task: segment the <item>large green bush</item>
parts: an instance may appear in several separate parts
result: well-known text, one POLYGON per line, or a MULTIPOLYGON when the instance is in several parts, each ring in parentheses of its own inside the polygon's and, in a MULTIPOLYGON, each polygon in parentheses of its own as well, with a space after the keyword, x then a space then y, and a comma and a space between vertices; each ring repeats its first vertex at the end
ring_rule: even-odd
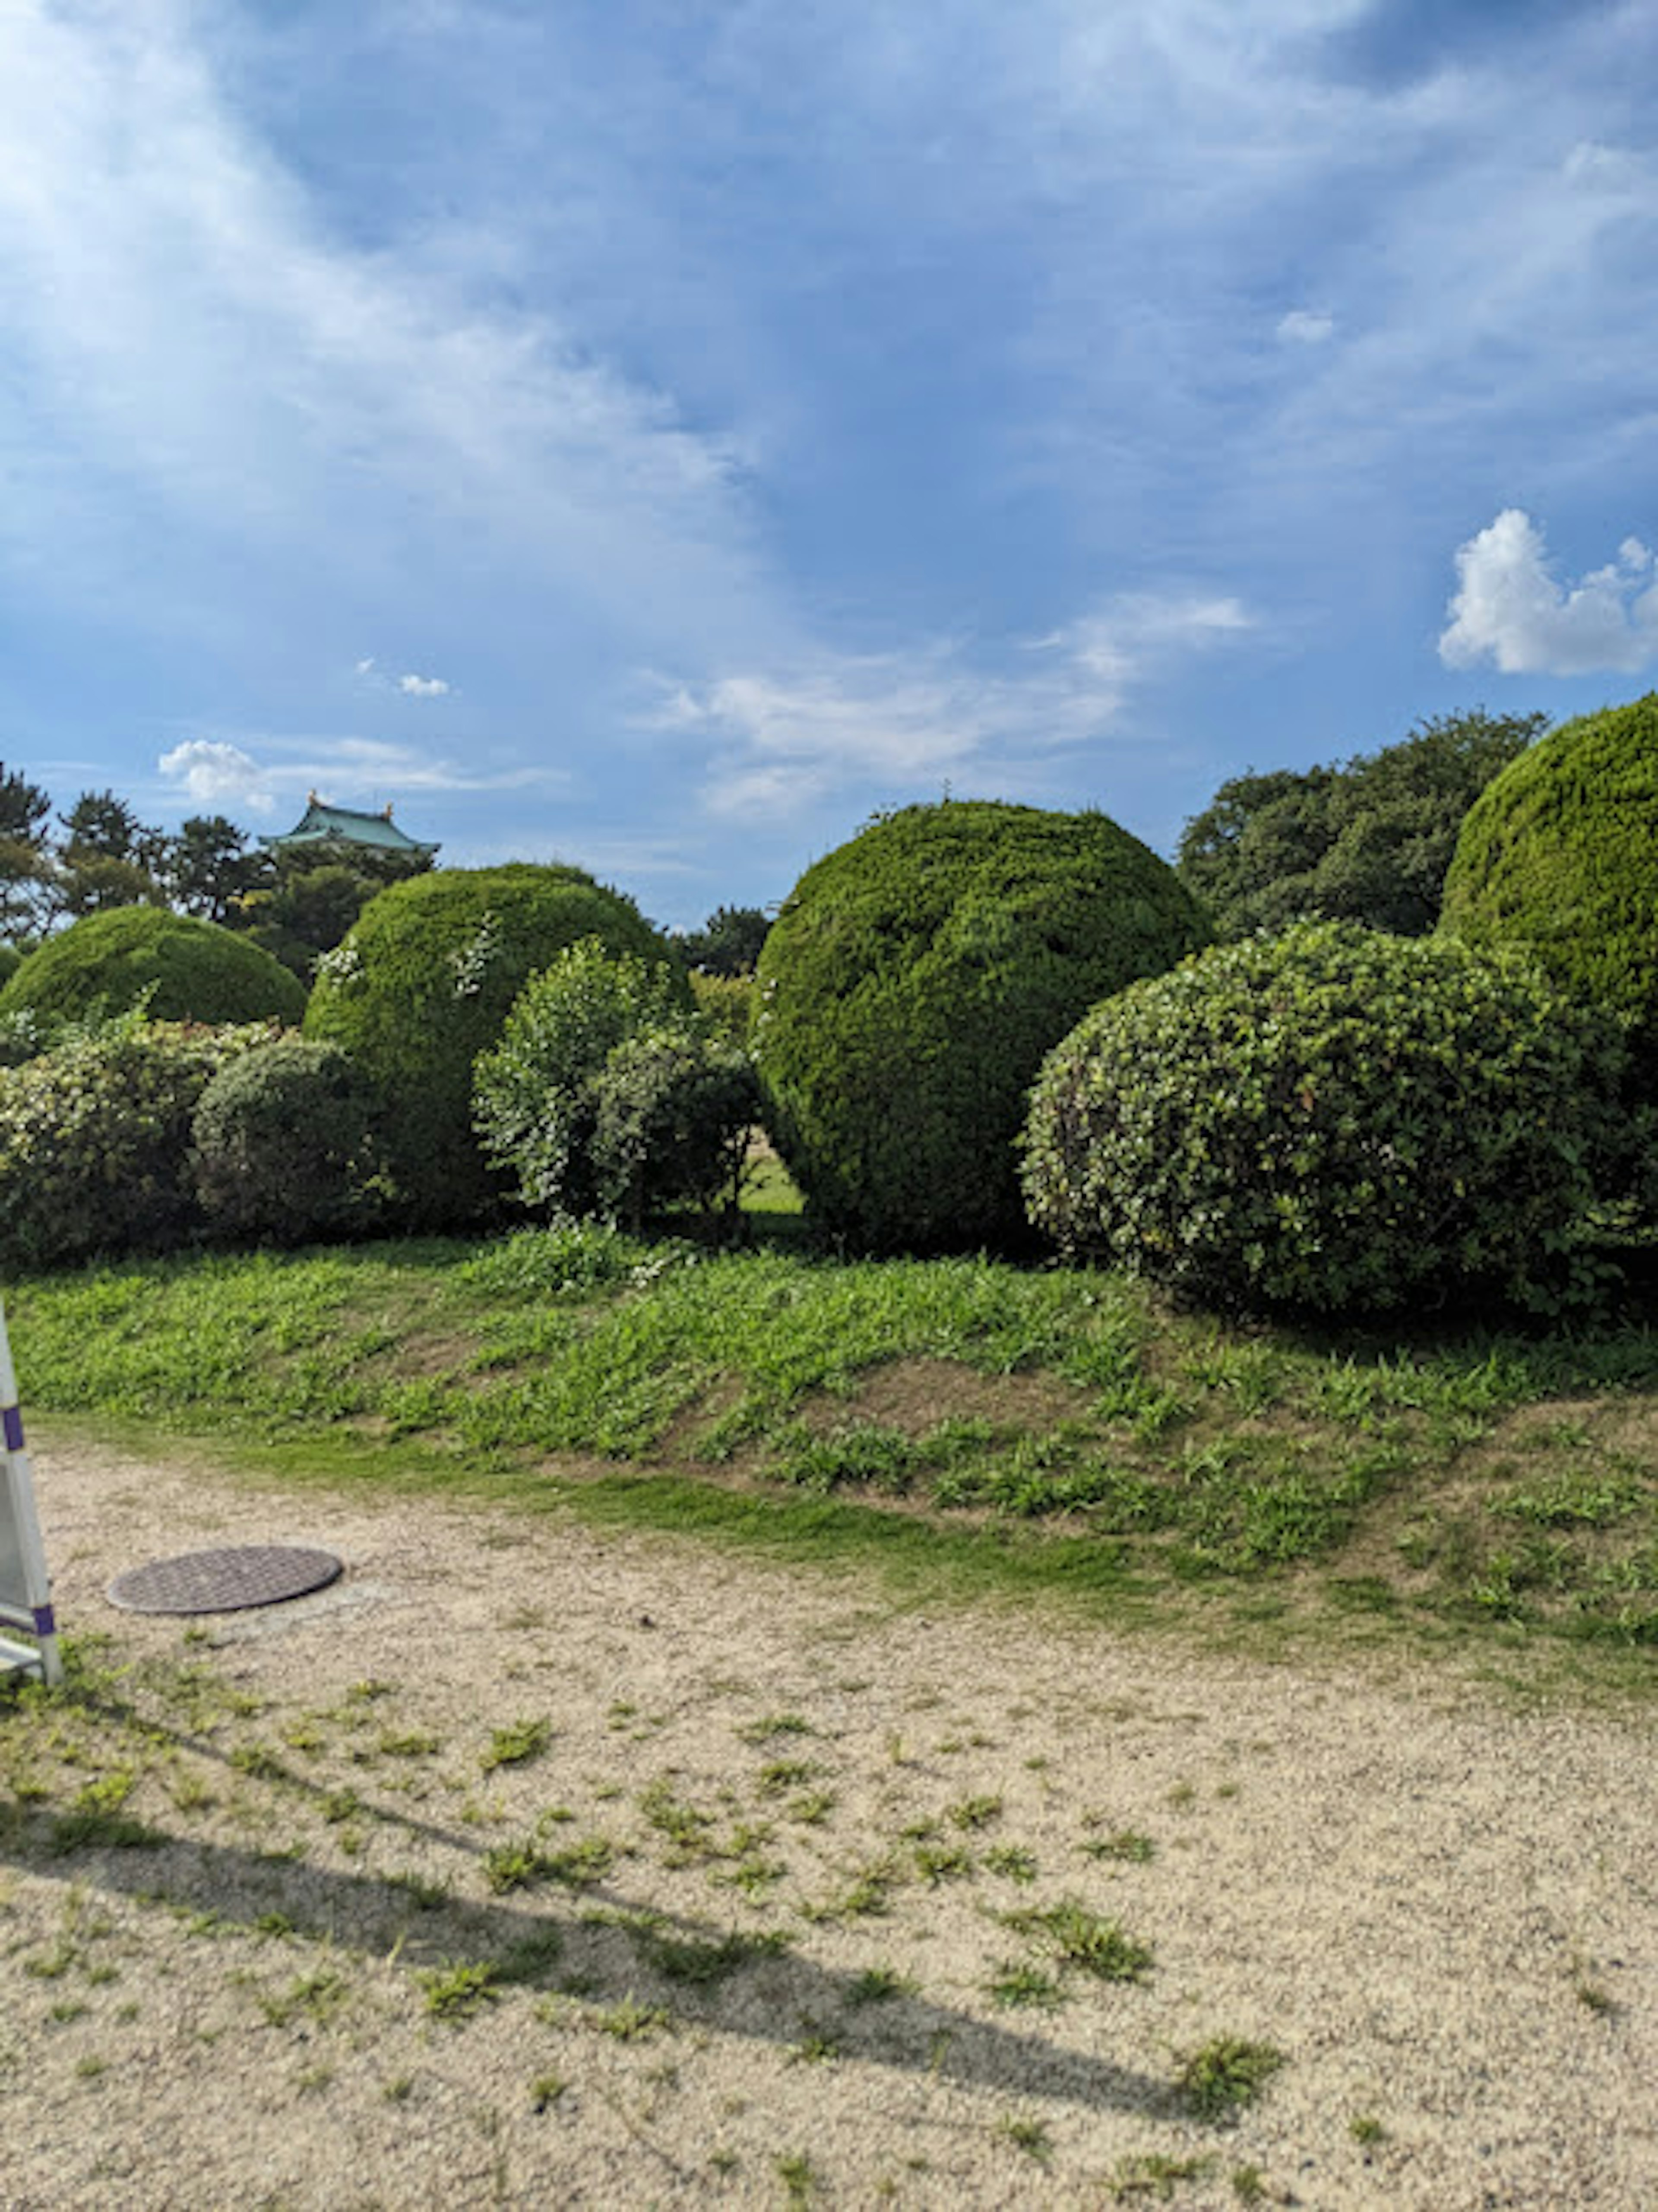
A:
MULTIPOLYGON (((457 1228, 486 1217, 500 1197, 500 1184, 485 1165, 471 1127, 473 1062, 500 1037, 508 1012, 527 979, 583 937, 597 936, 610 951, 653 961, 667 958, 667 945, 629 900, 574 867, 515 864, 486 870, 436 872, 389 887, 371 901, 338 949, 322 958, 304 1024, 307 1037, 343 1045, 378 1085, 386 1101, 392 1170, 404 1218, 422 1228, 457 1228)), ((685 1005, 689 996, 682 977, 677 987, 685 1005)))
POLYGON ((1162 971, 1209 936, 1202 912, 1163 860, 1101 813, 1065 814, 984 801, 909 807, 875 823, 809 869, 783 907, 761 954, 755 1044, 774 1139, 819 1224, 867 1249, 933 1249, 1001 1243, 1024 1234, 1013 1149, 1028 1089, 1043 1055, 1095 1002, 1137 977, 1162 971))
POLYGON ((1522 945, 1567 992, 1630 1021, 1637 1066, 1648 1097, 1658 1098, 1658 692, 1631 703, 1567 723, 1515 760, 1485 788, 1464 823, 1446 884, 1441 927, 1471 945, 1522 945))
POLYGON ((342 1048, 287 1036, 274 1039, 220 1068, 202 1094, 192 1121, 195 1188, 205 1218, 220 1234, 237 1241, 288 1244, 361 1233, 376 1221, 387 1199, 380 1094, 342 1048))
POLYGON ((49 1020, 81 1018, 98 1009, 117 1014, 143 1001, 152 1019, 235 1024, 271 1019, 297 1025, 305 1012, 305 988, 282 965, 258 946, 214 923, 147 906, 132 906, 89 915, 47 940, 25 959, 0 992, 0 1018, 25 1012, 49 1020))
POLYGON ((1336 1311, 1395 1308, 1473 1284, 1544 1309, 1588 1291, 1594 1274, 1582 1234, 1613 1137, 1625 1048, 1618 1025, 1573 1003, 1518 954, 1481 955, 1448 939, 1404 939, 1351 924, 1312 924, 1211 950, 1094 1009, 1048 1058, 1035 1088, 1025 1137, 1024 1180, 1033 1221, 1066 1251, 1120 1265, 1206 1303, 1336 1311))
POLYGON ((149 1022, 136 1012, 96 1030, 82 1031, 20 1066, 0 1070, 0 1263, 25 1268, 66 1264, 91 1256, 163 1249, 186 1239, 201 1226, 189 1158, 192 1119, 202 1092, 222 1066, 267 1040, 264 1028, 216 1030, 149 1022))

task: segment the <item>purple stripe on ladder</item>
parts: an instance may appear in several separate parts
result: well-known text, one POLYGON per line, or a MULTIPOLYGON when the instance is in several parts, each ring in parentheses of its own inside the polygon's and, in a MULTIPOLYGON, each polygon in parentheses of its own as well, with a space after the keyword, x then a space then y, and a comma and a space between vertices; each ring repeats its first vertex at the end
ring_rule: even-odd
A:
POLYGON ((13 1405, 5 1407, 0 1414, 0 1428, 3 1428, 3 1437, 6 1449, 10 1451, 20 1452, 24 1449, 24 1432, 20 1407, 13 1405))
POLYGON ((55 1614, 52 1606, 33 1608, 35 1635, 41 1637, 53 1636, 56 1632, 55 1614))

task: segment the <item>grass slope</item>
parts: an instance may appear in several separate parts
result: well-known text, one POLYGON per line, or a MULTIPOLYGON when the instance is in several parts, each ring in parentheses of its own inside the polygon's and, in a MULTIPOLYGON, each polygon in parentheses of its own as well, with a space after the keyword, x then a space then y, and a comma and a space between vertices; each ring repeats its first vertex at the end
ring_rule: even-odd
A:
POLYGON ((143 1433, 210 1438, 284 1479, 458 1490, 865 1566, 916 1592, 1068 1595, 1111 1611, 1266 1624, 1493 1632, 1500 1644, 1566 1638, 1639 1652, 1658 1641, 1657 1335, 1640 1316, 1569 1337, 1443 1328, 1436 1337, 1318 1339, 1283 1328, 1244 1330, 1169 1312, 1118 1279, 1084 1271, 1027 1272, 981 1259, 839 1265, 771 1248, 726 1255, 594 1231, 133 1264, 22 1281, 7 1297, 27 1413, 143 1433))

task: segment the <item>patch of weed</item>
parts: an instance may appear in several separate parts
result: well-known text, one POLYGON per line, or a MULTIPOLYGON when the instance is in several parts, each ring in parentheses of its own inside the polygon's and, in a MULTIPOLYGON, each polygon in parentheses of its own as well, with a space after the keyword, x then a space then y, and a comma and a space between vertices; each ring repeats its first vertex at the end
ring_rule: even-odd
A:
POLYGON ((482 1771, 486 1774, 503 1766, 522 1765, 537 1758, 547 1750, 552 1737, 551 1724, 544 1717, 521 1720, 495 1730, 480 1761, 482 1771))
POLYGON ((1266 2044, 1235 2038, 1216 2038, 1187 2055, 1180 2065, 1175 2085, 1181 2101, 1196 2118, 1210 2121, 1229 2118, 1259 2098, 1267 2082, 1286 2063, 1283 2054, 1266 2044))

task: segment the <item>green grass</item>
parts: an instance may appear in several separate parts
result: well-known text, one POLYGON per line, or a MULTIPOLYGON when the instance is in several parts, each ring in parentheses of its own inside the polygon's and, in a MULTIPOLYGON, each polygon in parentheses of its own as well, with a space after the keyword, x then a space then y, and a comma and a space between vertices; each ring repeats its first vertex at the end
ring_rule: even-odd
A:
MULTIPOLYGON (((173 1259, 26 1279, 8 1289, 10 1328, 31 1422, 90 1425, 137 1443, 191 1438, 280 1480, 457 1492, 570 1510, 598 1524, 664 1526, 790 1559, 857 1564, 901 1598, 1054 1596, 1125 1621, 1153 1618, 1259 1634, 1482 1639, 1505 1660, 1523 1644, 1582 1646, 1576 1665, 1609 1679, 1658 1641, 1658 1338, 1644 1312, 1567 1334, 1447 1324, 1436 1334, 1327 1336, 1170 1313, 1135 1286, 1089 1271, 1019 1268, 984 1259, 841 1263, 773 1242, 738 1252, 574 1230, 338 1250, 173 1259)), ((529 1722, 522 1753, 508 1729, 485 1756, 507 1764, 541 1747, 529 1722)))
POLYGON ((1217 2038, 1191 2053, 1181 2062, 1175 2087, 1182 2102, 1195 2117, 1210 2121, 1229 2119, 1260 2097, 1267 2081, 1286 2063, 1283 2055, 1266 2044, 1234 2038, 1217 2038))

